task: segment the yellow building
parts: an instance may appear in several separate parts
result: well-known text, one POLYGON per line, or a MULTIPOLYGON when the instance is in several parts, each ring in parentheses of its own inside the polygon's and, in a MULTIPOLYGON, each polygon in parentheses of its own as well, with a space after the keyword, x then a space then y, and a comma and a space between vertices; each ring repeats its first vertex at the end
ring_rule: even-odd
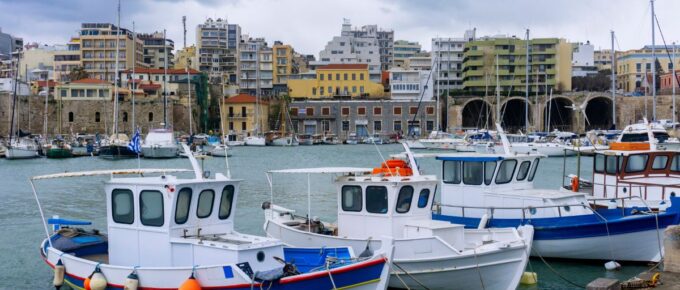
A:
POLYGON ((193 45, 177 51, 174 62, 174 69, 185 69, 187 65, 187 60, 189 64, 189 68, 196 70, 198 70, 198 66, 199 64, 197 58, 196 49, 197 48, 193 45))
POLYGON ((257 127, 260 133, 269 131, 268 121, 269 111, 269 103, 261 100, 257 103, 256 97, 248 94, 240 94, 225 99, 221 117, 222 127, 230 134, 235 134, 245 136, 253 134, 257 127), (259 108, 259 112, 256 112, 256 108, 259 108), (255 117, 259 115, 259 119, 255 117))
POLYGON ((285 45, 280 42, 275 42, 273 47, 274 61, 274 65, 273 76, 274 84, 286 84, 290 75, 294 73, 293 68, 293 48, 289 45, 285 45))
MULTIPOLYGON (((643 92, 647 82, 645 75, 646 72, 651 77, 653 65, 652 48, 651 46, 646 46, 641 49, 630 50, 617 53, 616 60, 617 88, 629 92, 643 92)), ((672 47, 668 51, 662 46, 656 46, 656 58, 660 65, 661 74, 670 72, 670 66, 669 53, 672 54, 672 47)), ((676 57, 677 62, 680 63, 680 58, 676 57)), ((652 83, 650 79, 649 84, 650 88, 652 83)))
POLYGON ((318 67, 316 71, 316 77, 312 79, 292 79, 288 81, 288 86, 291 98, 299 98, 318 99, 338 97, 381 97, 385 96, 383 84, 370 82, 368 64, 331 64, 322 67, 318 67))
POLYGON ((89 77, 102 80, 114 81, 115 77, 116 40, 119 40, 119 69, 122 70, 133 67, 133 47, 136 47, 136 55, 134 59, 136 63, 137 67, 149 67, 144 63, 143 52, 144 44, 142 40, 138 38, 136 40, 136 46, 133 43, 133 37, 132 32, 124 28, 120 28, 120 35, 117 35, 118 29, 115 25, 107 23, 84 23, 81 25, 80 38, 80 60, 82 65, 89 74, 89 77))

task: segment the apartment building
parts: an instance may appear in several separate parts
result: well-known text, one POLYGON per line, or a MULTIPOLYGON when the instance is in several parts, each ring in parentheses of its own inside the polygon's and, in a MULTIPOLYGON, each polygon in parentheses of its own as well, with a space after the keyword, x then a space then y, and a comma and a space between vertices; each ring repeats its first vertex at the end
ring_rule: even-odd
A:
POLYGON ((150 68, 165 68, 165 60, 167 56, 167 64, 168 68, 172 68, 174 65, 173 61, 174 57, 173 50, 174 52, 174 41, 164 38, 163 32, 153 32, 155 33, 141 34, 137 34, 137 37, 143 41, 143 62, 150 68))
POLYGON ((53 79, 57 81, 62 82, 70 81, 70 72, 74 69, 82 65, 80 57, 81 57, 80 46, 80 39, 76 37, 72 37, 66 45, 66 50, 56 51, 54 55, 54 66, 53 79))
POLYGON ((421 70, 428 70, 428 71, 432 69, 432 58, 430 52, 421 52, 407 58, 404 63, 404 69, 421 70))
POLYGON ((244 35, 244 39, 239 46, 239 91, 246 94, 263 96, 267 96, 271 94, 273 87, 273 50, 268 45, 264 38, 249 38, 244 35))
POLYGON ((118 48, 120 52, 118 56, 119 66, 119 70, 123 70, 134 66, 143 67, 149 67, 143 60, 143 41, 140 39, 136 39, 136 45, 133 45, 133 35, 130 30, 123 28, 118 29, 115 25, 108 23, 82 23, 80 33, 80 61, 85 70, 89 73, 89 77, 102 80, 113 82, 115 79, 116 42, 119 42, 118 48), (137 55, 134 58, 135 64, 133 64, 133 53, 137 55))
POLYGON ((26 79, 30 81, 53 79, 54 61, 56 53, 68 52, 66 45, 38 45, 24 50, 21 59, 21 65, 22 69, 18 72, 21 79, 26 79))
POLYGON ((7 33, 3 33, 0 26, 0 60, 7 60, 11 58, 12 53, 18 50, 22 50, 23 46, 23 39, 18 37, 13 36, 7 33))
POLYGON ((391 99, 396 100, 404 100, 419 101, 417 100, 429 101, 433 99, 433 82, 429 71, 398 68, 394 68, 389 71, 389 82, 391 95, 391 99))
POLYGON ((238 95, 226 98, 224 101, 224 108, 221 113, 222 128, 230 134, 235 134, 243 136, 248 136, 256 130, 263 132, 269 131, 269 125, 268 121, 269 111, 269 105, 267 101, 259 100, 256 96, 245 94, 238 94, 238 95))
POLYGON ((239 81, 238 65, 239 45, 241 42, 241 27, 237 24, 230 24, 224 19, 219 18, 215 20, 208 18, 205 23, 197 25, 196 39, 198 62, 198 70, 207 73, 211 83, 221 84, 224 92, 237 85, 239 81))
MULTIPOLYGON (((612 60, 611 49, 605 49, 601 50, 595 50, 594 53, 594 63, 598 71, 604 70, 613 68, 612 67, 612 60)), ((622 52, 618 51, 615 51, 614 62, 616 62, 616 57, 622 52)))
MULTIPOLYGON (((626 92, 642 92, 647 82, 647 74, 651 80, 653 64, 652 45, 647 45, 640 49, 636 49, 624 51, 616 55, 616 68, 617 85, 618 89, 622 89, 626 92)), ((669 55, 672 59, 673 50, 673 46, 668 46, 668 50, 664 45, 658 45, 655 47, 656 55, 656 59, 661 67, 657 68, 660 75, 671 71, 671 61, 669 55)), ((680 46, 676 46, 676 53, 675 60, 680 64, 680 46)), ((650 88, 652 82, 649 80, 650 88)))
POLYGON ((598 70, 594 62, 594 46, 588 41, 585 43, 572 43, 572 77, 583 77, 595 75, 597 74, 598 70))
POLYGON ((394 30, 385 30, 379 29, 377 25, 366 25, 361 27, 361 29, 355 29, 351 30, 352 35, 356 38, 376 38, 378 42, 379 51, 380 69, 382 71, 386 71, 390 69, 393 65, 394 43, 394 30))
POLYGON ((334 98, 384 97, 384 88, 382 84, 371 81, 369 77, 370 73, 368 64, 331 64, 317 68, 313 78, 289 79, 288 86, 291 98, 304 98, 311 99, 334 98))
MULTIPOLYGON (((463 85, 468 92, 478 92, 493 91, 496 86, 496 76, 498 75, 500 91, 525 91, 527 59, 526 60, 527 44, 526 40, 515 37, 487 37, 469 42, 465 46, 463 65, 463 85), (498 56, 498 63, 495 62, 498 56)), ((529 40, 529 90, 533 92, 537 91, 544 93, 552 89, 559 92, 571 90, 572 64, 572 46, 563 39, 553 38, 538 38, 529 40)))
POLYGON ((393 51, 394 51, 393 58, 393 67, 405 68, 407 60, 421 52, 421 46, 418 42, 414 42, 403 40, 398 40, 394 42, 394 46, 393 51))
POLYGON ((463 54, 466 43, 474 40, 476 31, 474 30, 466 30, 462 38, 444 38, 438 37, 432 39, 432 51, 431 56, 432 62, 431 66, 434 71, 434 89, 436 95, 442 95, 449 91, 463 88, 463 54))
POLYGON ((283 42, 276 41, 273 46, 274 65, 273 76, 275 85, 286 84, 288 79, 290 75, 298 73, 298 69, 294 65, 293 57, 295 53, 291 45, 281 43, 283 42))

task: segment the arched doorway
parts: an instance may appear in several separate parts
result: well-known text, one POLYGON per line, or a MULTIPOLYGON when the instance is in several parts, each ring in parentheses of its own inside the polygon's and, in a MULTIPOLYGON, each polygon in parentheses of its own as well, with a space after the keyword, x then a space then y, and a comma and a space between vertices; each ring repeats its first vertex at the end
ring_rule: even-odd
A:
POLYGON ((573 115, 574 111, 571 107, 573 102, 567 98, 557 97, 552 99, 546 103, 544 117, 545 118, 544 125, 544 131, 551 131, 555 129, 562 131, 573 131, 573 115))
POLYGON ((596 97, 591 99, 587 102, 585 110, 585 114, 587 118, 585 125, 586 130, 599 129, 609 129, 612 125, 612 102, 609 98, 605 97, 596 97))
MULTIPOLYGON (((524 132, 526 127, 525 112, 525 103, 524 99, 519 98, 515 98, 507 101, 501 107, 502 125, 505 131, 511 132, 515 132, 520 130, 524 132)), ((532 113, 531 111, 531 107, 529 107, 528 110, 529 121, 531 122, 532 113)))
POLYGON ((467 128, 494 128, 491 106, 485 101, 481 99, 477 99, 469 101, 465 104, 462 110, 462 127, 467 128))

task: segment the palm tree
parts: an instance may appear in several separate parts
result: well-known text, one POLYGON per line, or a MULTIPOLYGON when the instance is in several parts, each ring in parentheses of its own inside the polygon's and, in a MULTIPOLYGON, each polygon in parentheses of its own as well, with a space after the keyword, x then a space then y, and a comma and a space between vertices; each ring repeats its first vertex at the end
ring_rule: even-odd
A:
POLYGON ((73 68, 69 74, 69 77, 70 81, 75 81, 87 78, 89 77, 88 73, 84 68, 79 66, 80 67, 77 67, 73 68))

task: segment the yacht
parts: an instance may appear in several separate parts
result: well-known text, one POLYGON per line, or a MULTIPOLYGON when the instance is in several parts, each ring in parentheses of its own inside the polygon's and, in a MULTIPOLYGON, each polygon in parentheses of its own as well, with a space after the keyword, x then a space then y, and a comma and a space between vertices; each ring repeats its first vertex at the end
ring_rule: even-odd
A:
POLYGON ((111 160, 115 160, 131 158, 135 158, 139 156, 139 154, 128 147, 130 141, 129 140, 127 135, 119 133, 112 135, 107 139, 105 139, 100 142, 99 157, 104 159, 111 160))
POLYGON ((40 149, 39 145, 33 139, 29 137, 18 137, 10 141, 6 148, 5 155, 6 159, 21 159, 36 158, 40 156, 38 152, 40 149))
POLYGON ((169 129, 152 129, 147 134, 141 147, 143 156, 146 158, 174 158, 178 156, 179 148, 175 139, 173 131, 169 129))

